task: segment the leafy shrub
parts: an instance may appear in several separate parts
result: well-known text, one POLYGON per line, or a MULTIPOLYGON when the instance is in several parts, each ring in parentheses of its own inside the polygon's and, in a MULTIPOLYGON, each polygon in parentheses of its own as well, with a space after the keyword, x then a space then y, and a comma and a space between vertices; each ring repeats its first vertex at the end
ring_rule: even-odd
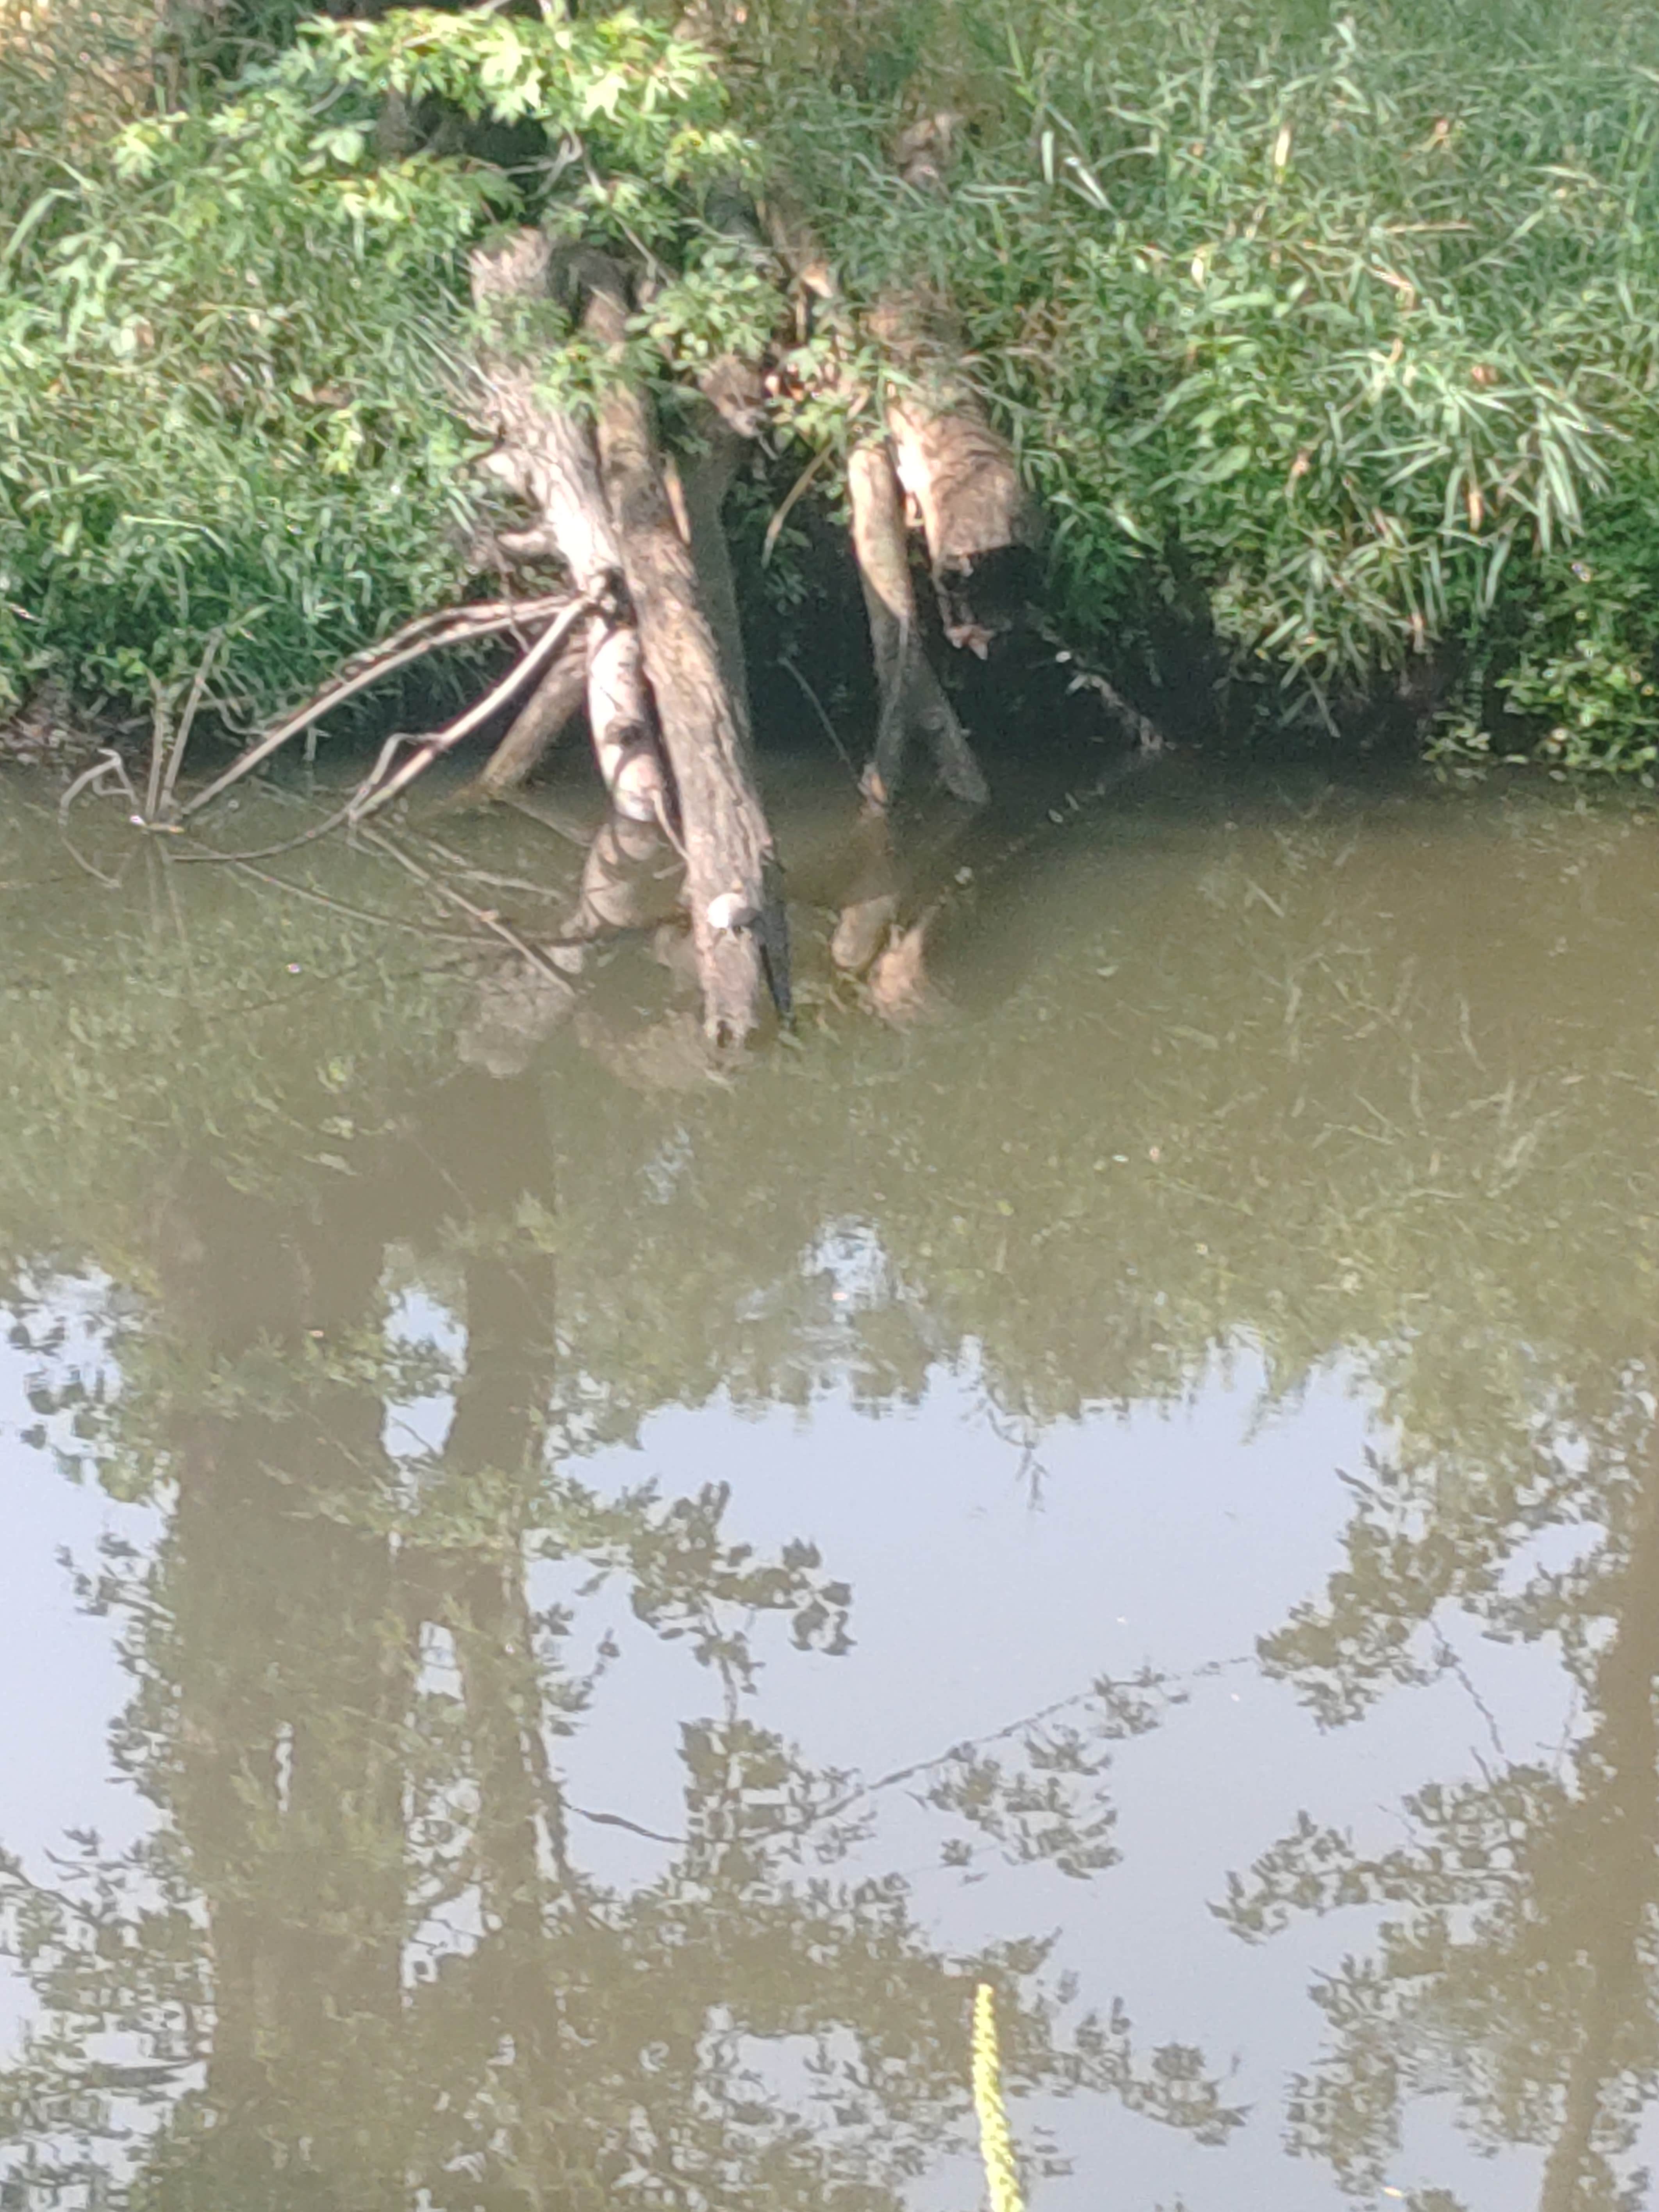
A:
MULTIPOLYGON (((1016 9, 978 0, 954 10, 955 69, 883 102, 849 66, 842 90, 793 88, 771 119, 774 157, 801 180, 857 291, 921 284, 950 298, 965 322, 979 380, 1056 518, 1056 578, 1075 616, 1104 627, 1152 602, 1201 600, 1243 659, 1341 697, 1443 638, 1471 645, 1517 630, 1517 607, 1544 624, 1530 665, 1553 665, 1583 642, 1566 547, 1599 578, 1601 534, 1628 530, 1632 507, 1620 489, 1659 451, 1659 113, 1652 21, 1634 9, 1604 11, 1589 27, 1565 9, 1369 6, 1316 29, 1265 6, 1120 10, 1055 0, 1016 9), (945 196, 895 190, 881 155, 901 116, 941 99, 966 107, 969 143, 945 196)), ((1598 651, 1582 662, 1578 757, 1634 761, 1645 742, 1641 683, 1650 637, 1634 593, 1589 624, 1598 651)), ((1544 697, 1518 669, 1510 696, 1530 712, 1544 697)), ((1647 523, 1645 562, 1659 567, 1659 523, 1647 523)))
MULTIPOLYGON (((259 713, 410 609, 453 594, 464 582, 477 495, 462 465, 480 449, 465 427, 465 246, 496 220, 534 212, 601 241, 639 241, 686 273, 656 311, 686 353, 726 336, 697 257, 726 252, 691 220, 697 190, 744 164, 706 55, 627 13, 577 25, 408 9, 377 23, 307 23, 293 46, 212 102, 131 123, 80 159, 12 143, 2 195, 10 218, 0 325, 0 681, 15 696, 31 678, 63 668, 85 690, 133 694, 178 681, 221 630, 228 691, 259 713), (452 117, 522 132, 515 171, 467 154, 386 144, 388 98, 410 114, 435 101, 452 117)), ((750 311, 754 290, 734 273, 713 292, 750 311)))
MULTIPOLYGON (((1529 728, 1558 760, 1644 769, 1650 760, 1659 436, 1659 17, 1631 0, 1198 0, 1153 9, 1113 0, 762 0, 708 15, 709 49, 632 12, 559 21, 396 9, 374 23, 302 23, 288 48, 233 83, 173 65, 106 0, 42 60, 0 43, 0 690, 60 672, 87 689, 134 693, 177 680, 222 629, 228 690, 254 714, 411 609, 461 588, 478 494, 467 468, 465 246, 494 221, 529 219, 649 258, 657 281, 636 358, 660 382, 722 347, 764 344, 777 301, 756 259, 698 218, 708 188, 767 168, 831 248, 854 299, 923 287, 952 303, 975 374, 1054 518, 1054 587, 1072 622, 1126 636, 1169 605, 1212 622, 1240 669, 1331 710, 1444 642, 1515 710, 1495 738, 1465 705, 1464 742, 1510 747, 1529 728), (943 193, 896 185, 890 151, 900 126, 944 106, 964 118, 964 149, 943 193), (179 111, 134 122, 157 79, 195 87, 179 111)), ((552 326, 548 375, 579 396, 594 366, 552 326)), ((810 441, 834 428, 810 397, 797 425, 810 441)))

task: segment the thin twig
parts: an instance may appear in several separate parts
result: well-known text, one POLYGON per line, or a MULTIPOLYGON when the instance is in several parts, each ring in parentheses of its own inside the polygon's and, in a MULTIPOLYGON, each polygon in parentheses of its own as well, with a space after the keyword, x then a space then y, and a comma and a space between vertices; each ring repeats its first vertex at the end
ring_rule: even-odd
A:
POLYGON ((769 521, 763 538, 761 559, 763 568, 769 564, 781 529, 793 507, 806 490, 829 458, 830 448, 823 447, 809 463, 781 502, 769 521))
POLYGON ((802 690, 815 711, 831 743, 847 767, 855 783, 860 782, 859 772, 816 692, 795 663, 787 656, 781 656, 777 664, 789 673, 802 690))
POLYGON ((191 798, 180 812, 187 819, 319 719, 386 675, 443 645, 479 638, 535 620, 553 617, 569 605, 569 594, 558 592, 526 602, 490 602, 476 609, 451 610, 448 625, 440 628, 433 617, 422 617, 386 642, 371 660, 359 663, 354 673, 337 678, 293 715, 242 753, 228 769, 191 798))
POLYGON ((563 893, 521 878, 501 875, 477 866, 428 832, 416 833, 419 842, 473 881, 490 889, 507 890, 549 900, 562 899, 563 893))
POLYGON ((278 856, 317 842, 350 819, 349 801, 320 823, 285 841, 247 852, 222 852, 209 848, 178 850, 173 857, 180 863, 239 864, 278 856))
POLYGON ((569 990, 569 980, 544 953, 501 920, 492 910, 479 908, 414 860, 382 833, 368 829, 360 832, 366 842, 381 851, 441 897, 448 899, 480 926, 489 930, 539 971, 569 990))
POLYGON ((385 755, 353 799, 352 819, 359 823, 381 810, 411 783, 436 759, 478 728, 542 670, 556 654, 574 625, 594 610, 593 599, 585 596, 570 603, 505 678, 450 725, 427 738, 399 768, 383 782, 385 755))
POLYGON ((237 872, 256 881, 357 921, 416 934, 426 939, 471 944, 476 942, 471 933, 446 930, 430 922, 414 921, 402 917, 384 915, 339 899, 308 885, 295 883, 246 862, 233 862, 237 872))
MULTIPOLYGON (((167 763, 159 797, 159 815, 165 815, 170 805, 196 715, 198 709, 211 665, 224 635, 220 629, 210 635, 196 672, 167 763)), ((153 805, 150 810, 151 821, 158 819, 158 809, 153 805)))

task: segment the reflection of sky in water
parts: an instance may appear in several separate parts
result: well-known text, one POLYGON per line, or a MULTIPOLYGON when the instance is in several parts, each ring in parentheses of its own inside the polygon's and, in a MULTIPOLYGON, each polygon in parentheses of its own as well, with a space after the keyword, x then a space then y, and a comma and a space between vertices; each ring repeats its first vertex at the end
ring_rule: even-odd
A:
MULTIPOLYGON (((95 1571, 100 1540, 112 1535, 145 1553, 158 1539, 164 1516, 156 1507, 118 1504, 90 1481, 76 1484, 60 1474, 50 1452, 20 1440, 38 1421, 27 1392, 40 1363, 33 1352, 0 1341, 0 1493, 4 1512, 4 1568, 0 1595, 0 1848, 15 1853, 29 1877, 50 1882, 52 1860, 70 1830, 96 1828, 101 1843, 115 1852, 134 1843, 154 1824, 150 1808, 111 1768, 107 1733, 132 1686, 117 1655, 118 1620, 88 1614, 74 1599, 70 1567, 95 1571)), ((65 1331, 53 1368, 107 1372, 94 1321, 100 1285, 54 1285, 52 1316, 65 1331)), ((15 2047, 37 2010, 18 1971, 0 1959, 0 2051, 15 2047)), ((93 2062, 124 2063, 143 2056, 132 2036, 110 2036, 87 2054, 93 2062)), ((159 2125, 159 2116, 132 2110, 125 2116, 136 2130, 159 2125)), ((63 1431, 61 1416, 47 1424, 49 1435, 63 1431)), ((10 2162, 0 2144, 0 2174, 10 2162)))
MULTIPOLYGON (((1321 2023, 1307 1989, 1376 1926, 1371 1910, 1301 1920, 1265 1944, 1244 1946, 1212 1916, 1211 1902, 1304 1810, 1378 1848, 1401 1838, 1400 1798, 1426 1780, 1474 1777, 1497 1755, 1557 1763, 1575 1714, 1553 1644, 1498 1645, 1454 1614, 1433 1624, 1456 1659, 1431 1687, 1393 1692, 1358 1726, 1322 1734, 1288 1689, 1261 1677, 1253 1648, 1333 1571, 1352 1500, 1338 1472, 1363 1465, 1367 1407, 1328 1374, 1286 1411, 1261 1416, 1262 1371, 1244 1352, 1175 1411, 1102 1412, 1024 1440, 992 1423, 970 1363, 935 1370, 923 1402, 871 1419, 842 1395, 741 1419, 721 1402, 650 1418, 635 1449, 607 1449, 577 1470, 605 1496, 653 1479, 669 1497, 718 1481, 732 1488, 724 1534, 768 1554, 805 1537, 853 1590, 852 1650, 839 1657, 793 1650, 783 1618, 754 1624, 761 1673, 745 1715, 797 1744, 813 1765, 880 1778, 1148 1665, 1179 1680, 1188 1696, 1151 1734, 1115 1746, 1109 1780, 1122 1863, 1084 1883, 1042 1865, 1010 1868, 981 1844, 965 1869, 940 1863, 945 1825, 901 1784, 879 1794, 875 1832, 831 1878, 902 1874, 928 1935, 959 1953, 998 1938, 1056 1933, 1046 1979, 1075 1974, 1080 2008, 1126 2002, 1142 2065, 1165 2043, 1194 2043, 1252 2118, 1225 2151, 1206 2150, 1101 2098, 1017 2101, 1016 2133, 1070 2160, 1073 2179, 1044 2180, 1038 2201, 1055 2212, 1180 2203, 1190 2212, 1327 2207, 1335 2192, 1322 2165, 1285 2160, 1279 2145, 1289 2076, 1317 2056, 1321 2023)), ((0 1353, 0 1450, 8 1509, 7 1605, 0 1614, 0 1837, 36 1872, 64 1829, 94 1826, 112 1844, 141 1832, 144 1809, 110 1774, 106 1732, 131 1688, 113 1650, 118 1622, 76 1612, 60 1548, 88 1566, 105 1531, 152 1546, 161 1516, 66 1482, 45 1453, 21 1445, 30 1354, 0 1353)), ((583 1668, 608 1632, 622 1646, 574 1735, 554 1745, 573 1806, 672 1834, 682 1825, 680 1727, 721 1710, 721 1685, 684 1641, 665 1642, 634 1618, 619 1581, 586 1590, 589 1565, 539 1563, 530 1578, 532 1603, 572 1607, 571 1663, 583 1668)), ((1526 2203, 1536 2191, 1536 2153, 1480 2157, 1452 2125, 1450 2103, 1413 2102, 1393 2179, 1407 2189, 1430 2177, 1482 2212, 1526 2203)), ((802 1261, 853 1303, 895 1294, 881 1250, 857 1224, 838 1223, 802 1261)), ((574 1853, 599 1878, 626 1887, 651 1881, 668 1854, 628 1829, 575 1819, 574 1853)), ((742 2064, 804 2104, 820 2093, 797 2043, 741 2039, 742 2064)), ((388 1413, 386 1439, 395 1454, 441 1446, 451 1402, 438 1395, 388 1413)), ((463 1336, 434 1299, 406 1290, 393 1305, 392 1333, 459 1353, 463 1336)), ((974 2195, 972 2164, 945 2150, 913 2196, 921 2212, 947 2212, 974 2195)), ((476 1941, 472 1899, 462 1899, 411 1948, 430 1956, 476 1941)), ((422 1650, 428 1687, 448 1683, 453 1655, 436 1630, 422 1650)), ((1584 1538, 1572 1531, 1539 1539, 1537 1558, 1560 1567, 1584 1538)))
MULTIPOLYGON (((1224 2153, 1203 2149, 1103 2100, 1044 2100, 1016 2111, 1016 2128, 1040 2123, 1077 2169, 1071 2183, 1046 2182, 1042 2202, 1085 2212, 1110 2175, 1127 2204, 1179 2197, 1187 2206, 1326 2206, 1334 2191, 1323 2168, 1285 2163, 1276 2144, 1287 2074, 1315 2056, 1319 2024, 1306 1985, 1376 1923, 1371 1911, 1297 1923, 1265 1945, 1245 1947, 1207 1909, 1303 1808, 1375 1844, 1398 1839, 1397 1798, 1426 1779, 1473 1776, 1491 1749, 1486 1720, 1458 1677, 1393 1698, 1362 1726, 1321 1735, 1286 1688, 1262 1680, 1251 1663, 1255 1639, 1325 1579, 1352 1502, 1334 1471, 1361 1461, 1365 1409, 1328 1378, 1284 1421, 1255 1422, 1261 1376, 1242 1360, 1231 1382, 1212 1381, 1189 1409, 1101 1415, 1042 1434, 1042 1498, 1034 1505, 1020 1451, 985 1425, 970 1381, 938 1374, 925 1405, 872 1421, 831 1399, 802 1427, 792 1411, 738 1423, 715 1408, 660 1414, 646 1425, 639 1451, 603 1455, 589 1472, 617 1490, 653 1474, 671 1491, 708 1480, 732 1483, 728 1534, 769 1552, 794 1535, 811 1537, 854 1589, 853 1650, 840 1659, 790 1652, 783 1625, 772 1623, 752 1716, 800 1744, 816 1763, 879 1775, 996 1729, 1109 1675, 1123 1680, 1147 1663, 1189 1680, 1189 1699, 1151 1735, 1116 1747, 1110 1780, 1123 1863, 1085 1884, 1040 1866, 1011 1869, 980 1856, 967 1875, 939 1864, 940 1824, 899 1790, 886 1794, 876 1835, 845 1871, 905 1874, 929 1933, 962 1952, 997 1936, 1060 1931, 1050 1972, 1078 1974, 1083 2007, 1125 2000, 1143 2058, 1165 2042, 1200 2043, 1212 2068, 1241 2060, 1226 2094, 1253 2107, 1252 2122, 1224 2153)), ((681 1644, 662 1644, 604 1594, 580 1609, 577 1630, 614 1629, 624 1659, 599 1687, 592 1719, 562 1753, 573 1802, 672 1833, 679 1819, 673 1755, 682 1720, 719 1710, 719 1687, 681 1644)), ((1568 1717, 1568 1687, 1548 1648, 1500 1646, 1470 1635, 1459 1651, 1482 1705, 1500 1717, 1511 1756, 1558 1746, 1568 1717)), ((1411 2115, 1425 2167, 1478 2206, 1513 2203, 1535 2156, 1477 2159, 1431 2108, 1411 2115)), ((581 1841, 586 1861, 617 1881, 647 1878, 660 1850, 608 1826, 581 1841)), ((562 1565, 537 1571, 536 1600, 570 1596, 575 1577, 562 1565)), ((915 2201, 945 2207, 952 2192, 943 2182, 915 2201)))

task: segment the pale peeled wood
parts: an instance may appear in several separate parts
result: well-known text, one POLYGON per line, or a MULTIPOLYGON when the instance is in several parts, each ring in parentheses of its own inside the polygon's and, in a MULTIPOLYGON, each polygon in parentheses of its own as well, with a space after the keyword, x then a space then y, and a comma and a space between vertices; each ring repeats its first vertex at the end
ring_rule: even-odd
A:
MULTIPOLYGON (((550 404, 538 391, 533 368, 510 343, 489 349, 481 364, 493 425, 504 445, 491 464, 540 511, 538 526, 502 538, 505 549, 556 550, 580 587, 609 602, 624 563, 605 501, 592 434, 587 425, 550 404)), ((612 799, 641 819, 667 815, 666 779, 654 758, 655 735, 638 640, 625 613, 614 613, 591 624, 587 635, 584 687, 595 758, 612 799), (618 775, 631 763, 635 792, 621 791, 618 775)), ((475 250, 471 264, 475 301, 482 308, 549 298, 560 270, 552 244, 541 232, 525 229, 501 245, 475 250)), ((480 787, 494 795, 523 781, 580 702, 564 669, 551 671, 480 777, 480 787)))
POLYGON ((594 639, 588 671, 588 701, 595 756, 608 793, 618 813, 632 822, 654 822, 666 814, 665 785, 660 775, 643 780, 629 771, 641 758, 655 766, 655 743, 651 703, 645 680, 643 653, 637 629, 630 623, 606 628, 594 639))

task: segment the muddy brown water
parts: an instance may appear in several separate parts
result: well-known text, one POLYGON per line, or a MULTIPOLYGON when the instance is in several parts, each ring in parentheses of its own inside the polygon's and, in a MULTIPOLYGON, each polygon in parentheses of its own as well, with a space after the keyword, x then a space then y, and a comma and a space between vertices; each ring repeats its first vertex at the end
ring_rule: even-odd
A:
MULTIPOLYGON (((1659 826, 1643 808, 1540 788, 1233 778, 1174 760, 1077 809, 1052 790, 986 830, 936 830, 927 1004, 908 1028, 884 1027, 825 967, 852 808, 840 769, 781 774, 775 808, 794 866, 802 1023, 729 1085, 699 1073, 675 976, 638 937, 593 959, 568 1004, 389 855, 322 844, 239 872, 176 864, 89 799, 58 842, 53 789, 19 771, 0 784, 3 1606, 0 1609, 0 2204, 18 2208, 963 2212, 984 2201, 968 2081, 974 1988, 991 1984, 1027 2203, 1045 2212, 1303 2212, 1346 2204, 1510 2212, 1644 2205, 1659 2139, 1659 826)), ((554 781, 539 821, 417 811, 394 835, 403 856, 526 933, 556 932, 574 894, 586 790, 554 781)), ((280 842, 315 811, 297 786, 216 818, 224 846, 280 842)))

